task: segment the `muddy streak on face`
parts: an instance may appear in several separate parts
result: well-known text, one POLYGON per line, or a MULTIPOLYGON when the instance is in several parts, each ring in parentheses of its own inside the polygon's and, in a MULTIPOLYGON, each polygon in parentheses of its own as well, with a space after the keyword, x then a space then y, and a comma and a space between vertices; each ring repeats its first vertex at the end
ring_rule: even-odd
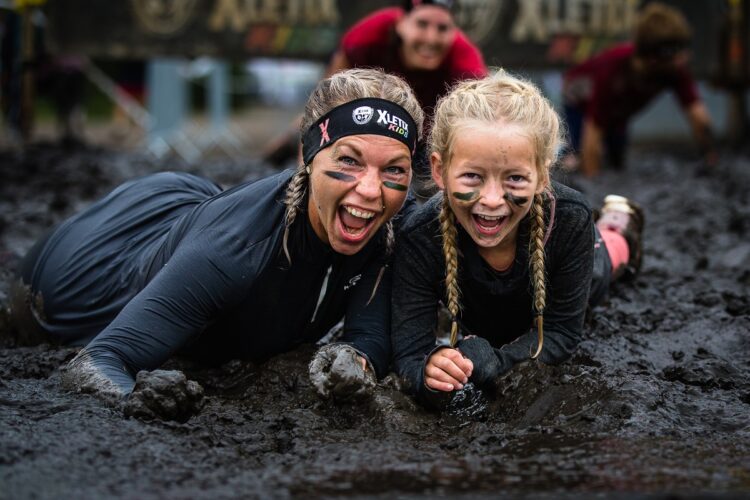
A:
POLYGON ((529 201, 529 197, 524 197, 513 195, 512 193, 506 192, 503 197, 507 201, 512 204, 520 207, 524 205, 529 201))
POLYGON ((479 196, 479 190, 474 190, 470 192, 452 192, 453 197, 460 201, 465 202, 470 202, 476 200, 479 196))
POLYGON ((408 187, 405 185, 390 181, 384 181, 383 184, 385 187, 399 191, 407 191, 408 187))
POLYGON ((327 170, 323 173, 333 179, 345 182, 353 182, 357 179, 354 176, 334 171, 327 171, 327 170))

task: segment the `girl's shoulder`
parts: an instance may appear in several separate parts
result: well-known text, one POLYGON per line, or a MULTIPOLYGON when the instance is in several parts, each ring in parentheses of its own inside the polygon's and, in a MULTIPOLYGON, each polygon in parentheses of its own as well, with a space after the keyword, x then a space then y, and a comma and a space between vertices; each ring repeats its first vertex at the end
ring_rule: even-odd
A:
POLYGON ((435 231, 439 231, 439 215, 441 207, 442 196, 442 192, 439 192, 420 206, 413 209, 404 217, 400 224, 398 234, 410 238, 417 238, 423 235, 433 235, 435 231))
POLYGON ((561 213, 566 213, 580 217, 590 218, 592 215, 592 210, 588 201, 582 193, 570 187, 556 181, 552 181, 551 188, 554 198, 555 211, 561 213))

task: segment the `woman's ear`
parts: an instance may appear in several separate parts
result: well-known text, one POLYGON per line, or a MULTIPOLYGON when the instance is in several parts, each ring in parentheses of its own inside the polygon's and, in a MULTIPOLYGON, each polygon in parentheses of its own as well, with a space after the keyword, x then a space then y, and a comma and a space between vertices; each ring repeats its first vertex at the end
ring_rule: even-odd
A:
POLYGON ((443 169, 443 164, 442 159, 440 154, 436 152, 432 152, 430 156, 431 170, 433 180, 440 190, 444 190, 445 188, 443 179, 442 175, 443 169))

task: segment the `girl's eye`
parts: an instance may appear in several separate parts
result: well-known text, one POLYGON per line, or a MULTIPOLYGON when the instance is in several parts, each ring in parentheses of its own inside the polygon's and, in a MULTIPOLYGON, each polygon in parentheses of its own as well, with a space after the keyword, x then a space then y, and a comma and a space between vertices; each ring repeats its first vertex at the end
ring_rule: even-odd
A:
POLYGON ((476 184, 477 183, 481 182, 482 178, 479 174, 471 172, 466 172, 460 175, 461 179, 468 183, 476 184))
POLYGON ((524 176, 520 175, 512 175, 508 178, 510 182, 517 183, 525 182, 526 180, 526 178, 524 176))

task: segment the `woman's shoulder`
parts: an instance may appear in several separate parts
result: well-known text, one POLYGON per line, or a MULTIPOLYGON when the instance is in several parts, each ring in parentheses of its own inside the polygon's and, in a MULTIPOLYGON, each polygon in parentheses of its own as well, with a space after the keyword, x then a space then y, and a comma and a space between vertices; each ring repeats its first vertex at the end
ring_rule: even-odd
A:
POLYGON ((246 245, 252 245, 266 239, 277 231, 282 223, 285 211, 284 199, 286 188, 293 172, 285 171, 261 179, 246 182, 228 189, 200 204, 183 223, 185 227, 180 232, 190 232, 192 237, 214 238, 217 233, 224 233, 235 237, 246 245))

